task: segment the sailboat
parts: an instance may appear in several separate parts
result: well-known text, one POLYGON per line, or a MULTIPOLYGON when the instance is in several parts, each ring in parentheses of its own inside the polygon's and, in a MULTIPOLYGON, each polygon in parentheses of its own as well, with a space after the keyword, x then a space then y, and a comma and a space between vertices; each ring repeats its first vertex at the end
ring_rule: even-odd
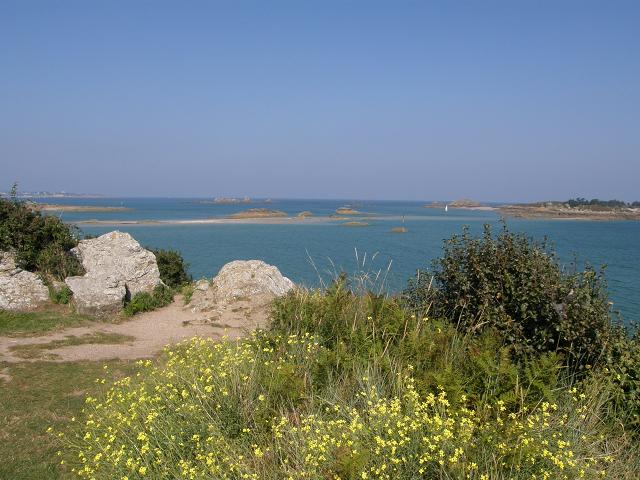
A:
POLYGON ((449 211, 448 210, 448 206, 446 203, 445 208, 445 212, 449 211))

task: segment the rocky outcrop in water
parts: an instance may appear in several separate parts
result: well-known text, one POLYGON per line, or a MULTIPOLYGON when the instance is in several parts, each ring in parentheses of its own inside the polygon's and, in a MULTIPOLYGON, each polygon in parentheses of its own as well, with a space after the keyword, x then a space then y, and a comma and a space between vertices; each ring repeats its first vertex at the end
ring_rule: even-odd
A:
POLYGON ((49 298, 48 290, 41 279, 36 274, 21 269, 17 267, 14 254, 10 252, 0 252, 0 309, 12 311, 25 311, 32 310, 48 302, 49 298))
POLYGON ((220 310, 237 301, 243 301, 250 300, 254 305, 265 304, 277 297, 284 295, 295 286, 293 282, 281 274, 277 267, 270 265, 258 260, 237 260, 224 265, 218 274, 211 282, 199 282, 192 297, 190 308, 197 311, 220 310))
POLYGON ((157 285, 161 284, 160 275, 155 256, 153 253, 141 247, 137 241, 127 233, 114 231, 93 239, 82 240, 72 252, 81 262, 86 272, 85 276, 68 277, 65 281, 73 293, 74 302, 79 313, 98 315, 106 315, 120 310, 126 297, 142 292, 152 292, 157 285))

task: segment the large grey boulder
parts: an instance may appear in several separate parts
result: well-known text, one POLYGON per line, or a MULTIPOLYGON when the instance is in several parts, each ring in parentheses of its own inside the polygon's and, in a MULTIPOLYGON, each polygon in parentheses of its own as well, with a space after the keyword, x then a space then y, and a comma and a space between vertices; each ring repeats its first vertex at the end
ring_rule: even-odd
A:
POLYGON ((107 275, 84 275, 86 276, 69 277, 64 281, 73 293, 73 300, 79 313, 97 316, 105 316, 118 313, 122 309, 127 290, 124 282, 119 278, 107 275))
POLYGON ((15 311, 25 311, 32 310, 48 302, 49 300, 49 293, 47 288, 39 277, 35 274, 18 268, 15 261, 15 255, 10 252, 0 252, 0 309, 15 311))
POLYGON ((237 301, 247 301, 263 305, 277 297, 284 295, 296 286, 291 280, 283 276, 278 268, 259 260, 238 260, 225 264, 209 285, 200 282, 191 299, 190 308, 194 311, 220 310, 237 301))
POLYGON ((82 240, 72 252, 81 262, 86 272, 82 277, 69 277, 64 281, 72 291, 77 310, 81 313, 96 315, 104 315, 116 312, 120 309, 126 296, 131 296, 143 292, 152 292, 161 282, 155 255, 144 248, 128 233, 114 231, 93 239, 82 240))

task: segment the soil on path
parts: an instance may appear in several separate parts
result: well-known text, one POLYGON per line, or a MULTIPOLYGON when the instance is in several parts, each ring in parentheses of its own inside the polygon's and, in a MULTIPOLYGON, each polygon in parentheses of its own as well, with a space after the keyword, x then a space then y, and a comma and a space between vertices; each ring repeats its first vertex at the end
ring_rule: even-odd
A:
POLYGON ((172 304, 157 310, 139 314, 121 323, 95 322, 86 326, 70 328, 40 336, 15 338, 11 337, 0 337, 0 362, 49 361, 61 362, 65 361, 125 359, 151 358, 166 346, 196 336, 215 339, 225 337, 236 338, 257 327, 265 324, 268 317, 267 308, 263 305, 254 305, 250 300, 240 300, 220 312, 194 312, 185 305, 181 296, 177 296, 172 304), (43 357, 26 359, 19 356, 11 348, 19 346, 41 345, 74 337, 88 336, 100 333, 126 335, 134 338, 124 343, 110 344, 101 343, 97 344, 88 343, 43 350, 43 357))

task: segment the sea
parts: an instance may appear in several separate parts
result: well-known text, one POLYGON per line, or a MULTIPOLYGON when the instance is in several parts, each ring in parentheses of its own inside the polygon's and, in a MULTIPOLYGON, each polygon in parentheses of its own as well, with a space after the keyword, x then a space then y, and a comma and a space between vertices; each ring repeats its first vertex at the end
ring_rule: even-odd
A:
MULTIPOLYGON (((501 217, 495 212, 423 207, 430 202, 386 201, 273 199, 269 203, 237 204, 217 204, 202 198, 101 198, 38 198, 37 201, 60 204, 126 207, 128 211, 51 213, 70 223, 93 220, 108 221, 165 221, 203 219, 222 217, 250 208, 265 208, 282 211, 293 216, 307 210, 315 216, 330 216, 339 208, 347 205, 363 213, 367 226, 345 226, 340 222, 293 221, 281 224, 266 223, 101 225, 83 224, 78 226, 84 234, 99 235, 116 229, 130 233, 144 246, 179 250, 188 263, 193 278, 212 278, 226 262, 238 259, 259 259, 277 266, 283 274, 297 283, 310 287, 324 286, 341 272, 368 280, 373 288, 392 293, 401 291, 418 269, 428 268, 433 260, 442 254, 443 240, 460 233, 466 225, 472 234, 481 234, 484 224, 491 224, 495 231, 500 228, 501 217), (407 233, 393 233, 391 229, 404 226, 407 233)), ((599 221, 508 218, 506 222, 510 230, 524 233, 538 240, 547 238, 555 248, 564 267, 604 266, 613 308, 627 323, 640 320, 640 221, 599 221)))

